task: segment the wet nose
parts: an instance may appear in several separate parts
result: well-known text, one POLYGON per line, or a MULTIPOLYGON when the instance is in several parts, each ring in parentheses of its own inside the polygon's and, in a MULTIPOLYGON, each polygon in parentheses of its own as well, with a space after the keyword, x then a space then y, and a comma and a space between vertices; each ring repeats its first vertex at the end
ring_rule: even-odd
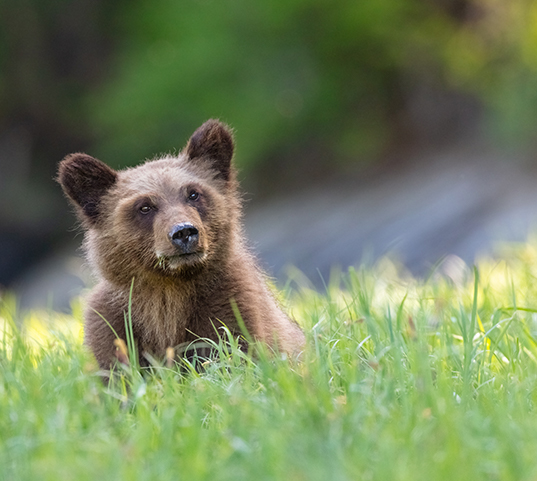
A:
POLYGON ((181 253, 186 254, 195 252, 198 244, 199 236, 199 230, 190 223, 181 223, 174 226, 169 233, 169 238, 172 244, 179 249, 181 253))

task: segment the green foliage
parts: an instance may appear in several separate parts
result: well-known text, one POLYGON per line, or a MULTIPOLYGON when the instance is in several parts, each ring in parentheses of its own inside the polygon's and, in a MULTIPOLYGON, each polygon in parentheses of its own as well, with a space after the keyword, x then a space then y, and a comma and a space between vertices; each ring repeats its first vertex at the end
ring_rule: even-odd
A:
POLYGON ((450 82, 460 89, 471 92, 484 103, 487 114, 486 119, 487 129, 492 139, 518 147, 536 144, 533 126, 537 120, 537 49, 537 4, 532 0, 518 0, 504 3, 500 0, 485 0, 472 2, 474 14, 472 20, 461 25, 448 39, 444 47, 443 64, 450 82))
MULTIPOLYGON (((414 51, 419 39, 431 31, 431 23, 443 33, 448 25, 442 13, 417 0, 338 1, 272 0, 266 2, 232 1, 183 1, 158 0, 153 2, 130 2, 121 13, 118 29, 119 46, 112 77, 90 103, 101 157, 121 163, 131 163, 160 151, 180 147, 194 128, 209 117, 219 117, 236 128, 239 148, 238 159, 243 166, 281 154, 282 148, 300 151, 307 143, 310 153, 321 147, 337 154, 337 158, 361 158, 377 153, 386 146, 391 134, 388 123, 399 98, 402 75, 414 68, 414 51)), ((444 36, 430 36, 422 52, 434 58, 439 58, 438 48, 444 36)))
POLYGON ((156 153, 181 148, 190 133, 207 118, 219 117, 237 129, 238 161, 243 167, 281 158, 279 166, 286 162, 323 163, 374 160, 376 155, 404 136, 404 140, 430 118, 450 117, 450 109, 435 102, 438 92, 455 91, 469 94, 483 104, 492 138, 523 145, 535 138, 532 127, 537 119, 536 84, 537 7, 532 0, 447 0, 432 2, 420 0, 267 0, 261 3, 244 0, 211 0, 104 2, 33 1, 4 3, 0 7, 0 124, 7 129, 23 126, 35 148, 36 166, 55 162, 69 147, 87 149, 115 165, 130 165, 156 153), (432 111, 420 117, 423 99, 432 111))
POLYGON ((153 2, 133 1, 119 10, 115 26, 119 45, 113 60, 113 74, 87 104, 95 131, 98 154, 119 164, 131 164, 154 153, 181 147, 190 133, 207 118, 219 117, 237 129, 238 159, 242 166, 279 157, 284 152, 305 163, 328 162, 326 156, 342 161, 369 161, 389 146, 400 129, 408 128, 408 111, 419 109, 413 97, 423 84, 434 91, 455 90, 471 94, 483 103, 494 138, 520 142, 534 139, 532 127, 537 116, 534 99, 537 63, 535 53, 535 5, 527 0, 504 2, 497 0, 463 2, 465 14, 451 14, 456 2, 425 2, 418 0, 394 0, 338 1, 272 0, 254 3, 245 0, 217 1, 182 1, 157 0, 153 2))
POLYGON ((256 358, 240 351, 234 338, 219 346, 219 356, 200 373, 155 363, 146 376, 127 366, 119 371, 117 381, 106 387, 100 380, 94 364, 82 348, 77 330, 61 328, 74 320, 56 314, 27 316, 22 324, 12 298, 3 297, 0 313, 0 480, 169 479, 307 479, 478 480, 535 478, 537 375, 537 252, 530 245, 506 249, 503 262, 480 262, 476 271, 463 269, 451 278, 437 273, 425 282, 398 275, 385 260, 371 270, 351 270, 343 279, 343 289, 336 278, 322 295, 303 287, 290 293, 290 307, 307 332, 308 344, 299 363, 259 352, 256 358), (39 319, 50 328, 46 331, 35 326, 39 319))

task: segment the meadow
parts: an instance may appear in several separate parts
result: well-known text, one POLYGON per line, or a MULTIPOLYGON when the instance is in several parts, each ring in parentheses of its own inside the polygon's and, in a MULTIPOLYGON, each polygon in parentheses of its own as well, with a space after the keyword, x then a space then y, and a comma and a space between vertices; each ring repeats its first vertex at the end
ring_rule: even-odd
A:
POLYGON ((150 371, 141 373, 135 366, 120 368, 113 384, 103 383, 96 364, 82 346, 81 300, 74 301, 72 315, 49 312, 20 312, 15 298, 4 292, 0 305, 0 480, 413 480, 530 480, 537 479, 537 247, 533 243, 505 246, 497 260, 482 259, 472 268, 450 260, 434 269, 427 279, 415 279, 387 258, 372 266, 334 275, 320 294, 296 273, 281 299, 307 333, 308 343, 300 361, 269 355, 260 345, 251 353, 240 352, 233 337, 219 345, 218 359, 205 363, 202 371, 155 360, 150 371))

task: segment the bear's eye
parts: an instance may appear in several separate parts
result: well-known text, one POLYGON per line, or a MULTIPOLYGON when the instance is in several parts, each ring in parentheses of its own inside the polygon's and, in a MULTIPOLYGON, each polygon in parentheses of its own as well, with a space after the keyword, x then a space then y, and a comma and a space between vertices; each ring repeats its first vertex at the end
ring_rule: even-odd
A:
POLYGON ((144 204, 139 209, 139 211, 143 214, 147 214, 152 211, 152 207, 150 205, 144 204))
POLYGON ((199 193, 195 191, 191 191, 189 194, 188 199, 191 201, 197 201, 199 199, 200 195, 199 193))

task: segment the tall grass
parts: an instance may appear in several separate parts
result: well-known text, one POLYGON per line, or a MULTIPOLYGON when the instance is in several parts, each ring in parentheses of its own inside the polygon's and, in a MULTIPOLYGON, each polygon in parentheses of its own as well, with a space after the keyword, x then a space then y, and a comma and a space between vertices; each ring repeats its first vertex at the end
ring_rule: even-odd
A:
POLYGON ((131 367, 119 371, 119 382, 103 385, 92 357, 81 347, 79 306, 71 318, 52 313, 19 315, 13 298, 4 295, 0 309, 0 480, 105 480, 136 479, 159 480, 377 480, 484 480, 535 479, 537 475, 537 389, 537 252, 531 244, 506 249, 501 261, 481 261, 475 270, 459 266, 454 271, 442 266, 427 280, 417 280, 400 273, 386 260, 369 269, 353 270, 330 281, 322 294, 308 288, 305 283, 288 292, 288 305, 307 333, 308 343, 300 362, 261 354, 254 357, 240 351, 234 338, 219 346, 218 359, 205 364, 204 372, 156 363, 146 375, 131 367))

